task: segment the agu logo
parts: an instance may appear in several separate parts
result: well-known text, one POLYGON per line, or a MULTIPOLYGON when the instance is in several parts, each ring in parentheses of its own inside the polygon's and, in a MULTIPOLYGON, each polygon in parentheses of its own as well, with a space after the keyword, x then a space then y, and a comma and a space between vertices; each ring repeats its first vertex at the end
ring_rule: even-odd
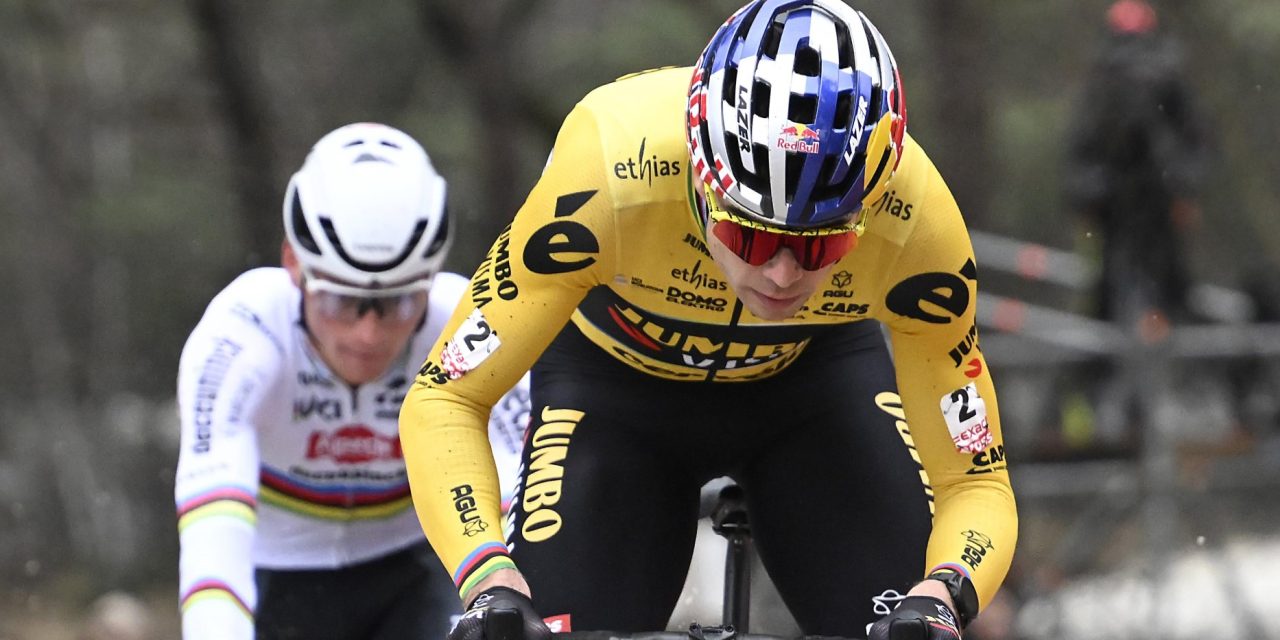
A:
POLYGON ((804 153, 818 153, 820 146, 820 137, 818 131, 800 123, 793 123, 782 128, 776 143, 777 147, 783 150, 804 153))

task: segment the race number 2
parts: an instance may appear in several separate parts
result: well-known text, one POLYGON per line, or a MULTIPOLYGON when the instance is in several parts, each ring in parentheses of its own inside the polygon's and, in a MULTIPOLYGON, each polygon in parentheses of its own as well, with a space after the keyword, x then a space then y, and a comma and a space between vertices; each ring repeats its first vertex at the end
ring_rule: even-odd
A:
POLYGON ((983 452, 991 444, 994 439, 989 427, 985 403, 979 394, 975 384, 970 383, 964 387, 955 390, 942 397, 940 406, 950 434, 958 451, 971 454, 983 452))

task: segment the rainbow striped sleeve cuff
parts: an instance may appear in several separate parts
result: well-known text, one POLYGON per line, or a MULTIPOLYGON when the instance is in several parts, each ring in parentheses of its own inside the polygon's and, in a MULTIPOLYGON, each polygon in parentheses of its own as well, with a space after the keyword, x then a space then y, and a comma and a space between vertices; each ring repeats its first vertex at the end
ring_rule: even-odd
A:
POLYGON ((222 487, 200 494, 177 504, 178 524, 179 533, 193 524, 214 517, 228 517, 243 521, 252 526, 256 524, 256 499, 252 493, 242 488, 234 487, 222 487))
POLYGON ((243 599, 239 596, 223 581, 211 579, 200 580, 188 590, 181 599, 181 610, 184 614, 192 607, 204 602, 222 601, 231 603, 252 622, 254 617, 252 612, 243 599))
POLYGON ((453 575, 454 582, 459 591, 460 595, 465 595, 469 590, 486 577, 495 571, 504 568, 514 569, 515 565, 509 555, 507 547, 501 542, 488 542, 478 547, 464 559, 453 575))
POLYGON ((938 571, 944 571, 948 570, 957 573, 971 579, 970 571, 958 563, 944 563, 935 566, 929 570, 928 575, 930 575, 938 571))

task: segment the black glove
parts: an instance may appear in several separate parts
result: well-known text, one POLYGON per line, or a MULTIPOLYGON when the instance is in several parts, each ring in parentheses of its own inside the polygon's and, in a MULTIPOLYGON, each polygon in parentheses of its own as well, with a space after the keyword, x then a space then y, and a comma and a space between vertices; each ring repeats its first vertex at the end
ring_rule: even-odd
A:
POLYGON ((515 589, 500 586, 487 589, 477 597, 447 636, 447 640, 550 640, 553 635, 541 617, 535 611, 529 598, 515 589))
POLYGON ((928 596, 906 596, 891 613, 870 626, 868 630, 868 640, 957 640, 961 638, 958 623, 954 614, 942 600, 928 596))

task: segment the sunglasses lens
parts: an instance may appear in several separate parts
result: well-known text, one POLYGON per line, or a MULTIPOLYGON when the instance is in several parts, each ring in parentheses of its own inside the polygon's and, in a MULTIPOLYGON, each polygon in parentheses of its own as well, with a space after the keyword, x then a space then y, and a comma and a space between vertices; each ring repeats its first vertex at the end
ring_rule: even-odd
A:
POLYGON ((800 236, 772 233, 744 226, 730 220, 719 220, 712 225, 712 232, 726 247, 742 260, 753 266, 761 266, 767 262, 784 246, 791 249, 800 265, 807 270, 818 270, 836 262, 856 246, 857 236, 854 232, 817 236, 800 236))
POLYGON ((776 254, 781 245, 782 236, 763 232, 741 225, 729 220, 722 220, 714 223, 712 229, 717 238, 731 251, 741 259, 753 266, 760 266, 764 264, 776 254))
POLYGON ((425 292, 408 293, 390 296, 353 296, 324 291, 316 291, 311 296, 316 308, 322 316, 330 320, 346 323, 353 323, 371 311, 380 319, 403 323, 416 318, 425 307, 427 296, 425 292))
POLYGON ((809 237, 795 238, 804 242, 805 247, 803 251, 795 251, 802 267, 807 270, 817 270, 833 264, 838 261, 851 251, 857 244, 858 237, 853 231, 846 233, 809 237))

